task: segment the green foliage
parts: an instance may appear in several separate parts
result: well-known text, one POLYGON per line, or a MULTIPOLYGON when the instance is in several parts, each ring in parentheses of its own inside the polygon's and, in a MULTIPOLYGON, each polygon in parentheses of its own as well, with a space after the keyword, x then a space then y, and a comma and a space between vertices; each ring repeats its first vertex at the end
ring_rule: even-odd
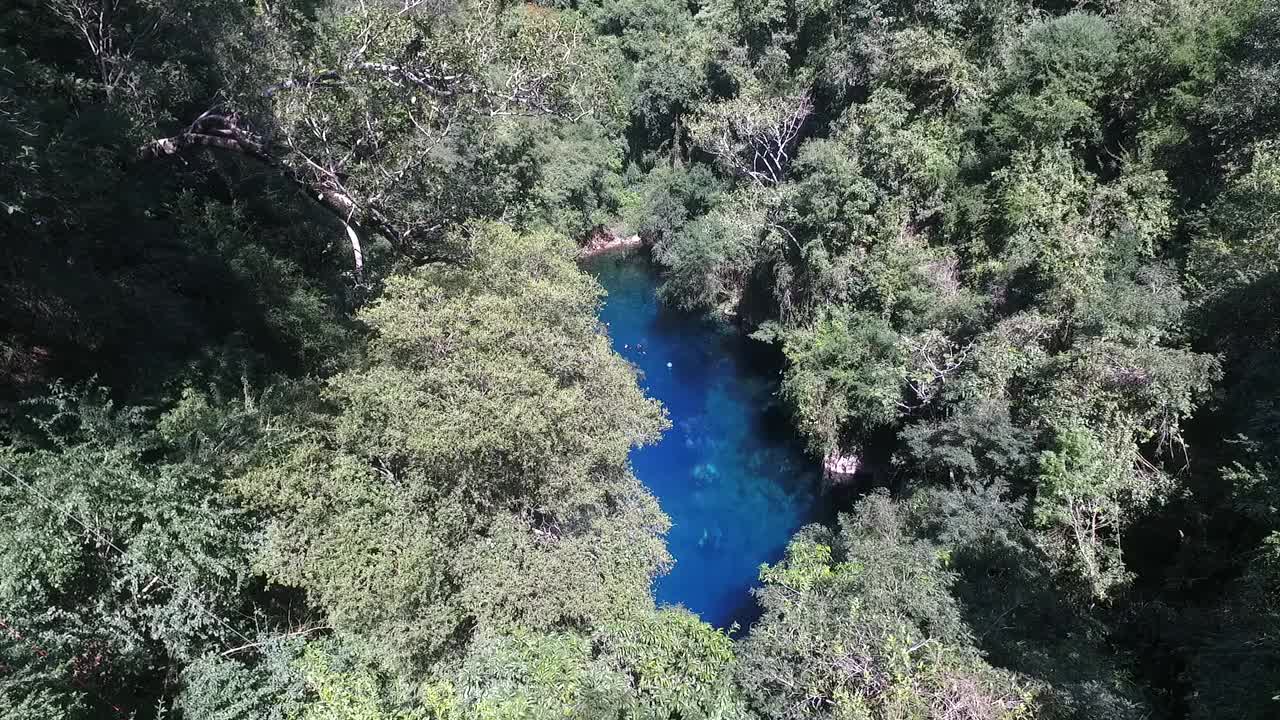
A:
POLYGON ((388 700, 377 675, 372 671, 349 662, 324 648, 310 646, 296 663, 298 670, 303 676, 310 698, 296 715, 299 720, 417 720, 428 717, 424 709, 402 710, 394 708, 388 700))
POLYGON ((465 709, 459 717, 500 720, 520 718, 608 717, 617 715, 625 695, 621 677, 602 670, 592 662, 589 643, 585 638, 571 634, 533 635, 519 633, 512 637, 479 637, 460 672, 464 682, 456 691, 465 709))
POLYGON ((1246 572, 1235 586, 1228 602, 1215 616, 1209 638, 1195 655, 1187 676, 1195 687, 1191 716, 1198 718, 1214 717, 1224 712, 1242 718, 1263 718, 1271 714, 1280 694, 1280 645, 1276 641, 1280 618, 1276 608, 1280 602, 1280 534, 1272 533, 1261 543, 1246 572))
POLYGON ((1097 125, 1096 107, 1115 68, 1118 49, 1114 31, 1106 19, 1086 13, 1073 13, 1032 24, 1012 53, 1004 70, 1002 97, 996 103, 989 127, 995 142, 1001 148, 1042 147, 1066 140, 1096 141, 1102 129, 1097 125))
POLYGON ((654 255, 657 260, 670 268, 662 287, 663 296, 672 304, 691 309, 715 310, 726 315, 736 314, 760 254, 764 254, 762 245, 772 198, 769 193, 745 188, 718 203, 706 214, 688 223, 682 230, 654 248, 654 255))
POLYGON ((1026 681, 984 664, 950 592, 955 577, 946 569, 946 556, 928 545, 905 537, 899 509, 885 496, 877 494, 863 500, 854 515, 842 517, 838 534, 819 527, 804 528, 790 544, 784 563, 762 569, 758 598, 766 614, 742 644, 742 683, 753 705, 772 718, 879 718, 902 717, 945 718, 962 711, 977 717, 1010 718, 1034 714, 1036 692, 1026 681))
POLYGON ((528 152, 523 180, 526 187, 518 187, 511 204, 526 204, 520 223, 524 227, 547 228, 570 237, 583 237, 595 227, 610 224, 618 214, 621 194, 621 149, 616 139, 608 136, 599 126, 581 124, 565 128, 547 130, 543 125, 535 125, 528 130, 537 145, 528 152))
POLYGON ((1124 60, 1118 69, 1128 77, 1124 84, 1127 93, 1143 100, 1144 107, 1127 108, 1140 114, 1140 135, 1143 148, 1170 166, 1197 166, 1203 158, 1187 157, 1183 144, 1196 141, 1195 135, 1202 130, 1202 113, 1231 115, 1226 96, 1215 98, 1211 104, 1204 100, 1212 91, 1219 75, 1226 71, 1230 61, 1229 53, 1247 28, 1260 3, 1250 0, 1228 0, 1210 3, 1193 3, 1182 0, 1155 0, 1151 2, 1125 3, 1116 8, 1115 21, 1124 60))
POLYGON ((596 1, 578 3, 584 13, 593 19, 601 33, 617 39, 614 59, 625 58, 626 67, 620 84, 631 101, 631 112, 636 122, 647 134, 653 147, 679 158, 684 142, 681 120, 707 92, 706 81, 713 55, 727 40, 710 28, 698 23, 688 6, 652 0, 633 0, 618 2, 596 1))
POLYGON ((312 696, 308 693, 314 685, 314 670, 310 678, 304 673, 299 661, 304 653, 314 658, 321 650, 309 648, 297 638, 284 638, 276 640, 268 640, 257 648, 257 656, 247 661, 211 653, 198 658, 183 670, 181 692, 174 702, 184 717, 194 720, 233 720, 249 716, 278 720, 290 720, 302 714, 304 706, 312 696))
POLYGON ((323 399, 333 408, 312 418, 313 429, 276 448, 258 469, 236 482, 246 501, 274 515, 260 561, 272 577, 306 588, 342 634, 359 638, 390 667, 402 667, 457 648, 471 633, 539 629, 622 618, 650 607, 649 582, 667 560, 661 537, 668 521, 627 468, 628 449, 654 439, 664 422, 657 404, 641 396, 632 370, 611 352, 594 316, 600 289, 574 266, 571 245, 547 233, 521 236, 499 225, 473 225, 468 231, 474 257, 469 268, 431 267, 390 279, 382 297, 361 316, 375 332, 363 364, 332 379, 323 399))
POLYGON ((115 409, 100 391, 59 391, 29 411, 33 432, 0 450, 5 479, 0 488, 0 567, 0 606, 5 627, 4 654, 18 671, 3 685, 3 698, 28 712, 55 707, 69 716, 90 717, 131 694, 147 697, 156 692, 155 658, 161 654, 184 663, 208 650, 243 643, 250 626, 237 616, 250 583, 249 557, 255 525, 253 518, 220 493, 216 467, 203 466, 177 456, 168 462, 149 462, 147 458, 170 450, 154 432, 148 432, 140 409, 115 409))
MULTIPOLYGON (((1060 528, 1069 536, 1059 541, 1074 551, 1080 574, 1089 582, 1092 594, 1103 599, 1112 588, 1126 580, 1123 573, 1117 536, 1108 537, 1112 528, 1124 521, 1124 509, 1120 503, 1122 495, 1136 490, 1129 487, 1131 459, 1124 457, 1115 457, 1107 452, 1124 447, 1096 438, 1086 430, 1074 428, 1059 432, 1052 449, 1041 454, 1034 518, 1040 526, 1060 528)), ((1138 487, 1136 493, 1147 492, 1146 488, 1138 487)), ((1054 548, 1054 552, 1063 553, 1062 549, 1054 548)))
POLYGON ((1277 693, 1277 514, 1280 233, 1280 9, 1271 0, 1138 0, 1077 5, 996 0, 797 0, 458 2, 47 0, 0 9, 0 226, 9 261, 0 267, 0 491, 0 716, 15 717, 526 718, 1272 717, 1277 693), (642 236, 663 272, 665 300, 713 314, 781 350, 781 397, 814 453, 856 453, 897 498, 872 493, 834 528, 802 529, 782 561, 761 571, 763 620, 738 641, 679 610, 655 610, 650 583, 671 562, 661 539, 669 521, 628 467, 629 450, 657 439, 666 422, 597 325, 601 289, 576 267, 573 242, 601 229, 642 236))
POLYGON ((665 248, 679 236, 690 219, 702 215, 719 201, 723 188, 722 184, 710 170, 701 164, 687 168, 662 164, 655 167, 641 178, 630 176, 626 179, 635 188, 628 191, 622 210, 624 225, 654 244, 656 248, 665 248))
POLYGON ((998 478, 1024 476, 1031 461, 1035 440, 1034 434, 1014 424, 1007 404, 996 401, 981 401, 955 407, 952 413, 943 419, 913 423, 902 431, 903 458, 914 469, 936 480, 960 481, 970 485, 998 478))
POLYGON ((1055 561, 1043 552, 1036 534, 1028 530, 1026 501, 1008 499, 1008 487, 998 482, 988 485, 972 484, 969 489, 944 490, 928 489, 914 494, 907 505, 908 524, 917 538, 934 543, 957 577, 954 592, 966 622, 977 631, 977 643, 989 663, 1040 680, 1041 715, 1052 717, 1107 717, 1136 719, 1152 712, 1143 691, 1134 683, 1131 665, 1108 646, 1114 639, 1094 606, 1078 603, 1073 579, 1062 578, 1055 561))
POLYGON ((749 717, 739 688, 733 681, 737 665, 733 643, 727 634, 704 623, 691 613, 681 609, 665 609, 656 613, 623 623, 615 623, 606 628, 599 643, 612 667, 630 679, 634 705, 631 711, 636 717, 654 719, 674 717, 711 720, 749 717))
POLYGON ((188 364, 231 365, 222 379, 237 383, 241 373, 265 369, 301 373, 335 369, 349 342, 329 246, 306 208, 275 207, 261 199, 283 189, 258 179, 242 183, 239 167, 201 165, 176 175, 150 172, 132 162, 135 148, 198 98, 235 84, 190 39, 202 37, 237 57, 248 38, 225 36, 248 19, 241 8, 215 12, 206 4, 118 2, 112 22, 86 36, 75 29, 73 8, 92 4, 61 0, 4 9, 0 53, 7 71, 0 80, 0 148, 0 231, 11 240, 11 263, 3 268, 0 354, 8 399, 61 377, 79 379, 94 375, 118 390, 153 394, 188 364), (97 63, 86 44, 111 43, 97 63))
POLYGON ((274 160, 348 222, 359 221, 360 232, 382 236, 398 254, 430 260, 452 254, 446 240, 450 226, 480 217, 514 219, 503 201, 523 210, 526 222, 579 233, 599 222, 598 207, 617 149, 600 144, 601 129, 585 125, 567 131, 555 142, 546 125, 521 126, 526 116, 582 119, 593 115, 615 130, 620 101, 603 50, 578 14, 523 4, 490 2, 405 10, 383 3, 334 8, 317 18, 306 53, 284 56, 276 83, 263 83, 270 103, 255 102, 257 113, 274 128, 269 144, 278 151, 274 160), (590 171, 567 163, 569 152, 598 154, 590 171), (471 183, 453 183, 453 173, 471 174, 471 183), (483 173, 466 173, 471 162, 488 166, 483 173), (492 165, 495 145, 508 151, 492 165), (493 191, 514 190, 496 198, 493 191))
POLYGON ((1032 153, 1021 153, 1014 157, 1010 165, 995 174, 993 181, 997 186, 998 224, 1008 231, 1002 234, 1001 271, 1017 279, 1020 272, 1029 274, 1034 290, 1049 289, 1066 296, 1061 301, 1069 307, 1077 293, 1090 291, 1089 284, 1101 280, 1102 262, 1099 237, 1082 226, 1084 222, 1080 209, 1089 199, 1091 188, 1088 178, 1073 161, 1065 148, 1059 147, 1032 153))
POLYGON ((1235 171, 1223 191, 1207 211, 1193 240, 1188 260, 1188 271, 1197 299, 1212 311, 1220 312, 1224 320, 1239 310, 1233 306, 1237 297, 1247 301, 1249 290, 1276 272, 1280 256, 1269 238, 1273 237, 1280 222, 1280 156, 1272 142, 1262 142, 1250 148, 1248 165, 1235 171))
POLYGON ((796 409, 798 424, 815 449, 822 451, 834 447, 851 432, 866 431, 891 424, 896 421, 906 360, 898 337, 882 318, 836 308, 818 321, 812 329, 800 329, 786 336, 784 348, 790 367, 782 385, 782 392, 796 409), (859 427, 849 429, 847 418, 856 418, 859 427))
POLYGON ((1244 3, 1242 8, 1228 4, 1230 12, 1225 16, 1226 34, 1223 44, 1230 43, 1229 57, 1219 66, 1212 87, 1198 109, 1222 144, 1237 151, 1247 151, 1251 142, 1272 137, 1280 130, 1280 109, 1275 100, 1275 91, 1280 78, 1275 71, 1280 58, 1276 50, 1276 39, 1280 30, 1280 9, 1272 2, 1244 3))

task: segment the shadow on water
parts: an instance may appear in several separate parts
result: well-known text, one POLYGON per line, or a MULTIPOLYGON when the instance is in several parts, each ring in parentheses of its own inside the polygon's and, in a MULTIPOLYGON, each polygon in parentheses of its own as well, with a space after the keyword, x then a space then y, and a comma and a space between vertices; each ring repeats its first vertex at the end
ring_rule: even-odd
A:
POLYGON ((773 350, 697 314, 682 312, 663 305, 655 294, 660 281, 647 260, 634 254, 597 257, 584 265, 609 292, 601 312, 616 351, 640 369, 640 386, 666 406, 673 426, 658 444, 633 451, 631 460, 638 476, 655 495, 674 523, 667 540, 676 567, 654 584, 659 604, 683 605, 720 628, 736 622, 745 629, 760 615, 750 590, 757 582, 760 564, 779 560, 792 533, 808 523, 831 520, 824 512, 818 463, 805 454, 776 395, 781 360, 773 350))

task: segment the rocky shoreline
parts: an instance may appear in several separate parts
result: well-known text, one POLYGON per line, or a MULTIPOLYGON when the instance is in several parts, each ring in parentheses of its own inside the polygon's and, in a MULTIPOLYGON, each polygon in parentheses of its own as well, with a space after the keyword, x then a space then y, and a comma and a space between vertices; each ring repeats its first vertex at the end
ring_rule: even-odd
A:
POLYGON ((584 259, 615 251, 636 248, 643 246, 645 241, 638 235, 622 236, 600 225, 589 233, 579 250, 579 258, 584 259))
POLYGON ((849 453, 833 448, 824 456, 822 465, 823 479, 832 485, 838 485, 854 481, 861 465, 861 457, 855 453, 849 453))

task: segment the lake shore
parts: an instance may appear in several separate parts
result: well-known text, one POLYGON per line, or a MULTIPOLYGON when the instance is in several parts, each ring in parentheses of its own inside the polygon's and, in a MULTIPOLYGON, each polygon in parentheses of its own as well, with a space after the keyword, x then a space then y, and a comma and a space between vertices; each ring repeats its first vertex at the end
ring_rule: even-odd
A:
POLYGON ((597 227, 586 238, 579 251, 578 259, 588 259, 612 252, 638 248, 645 244, 643 239, 638 235, 623 236, 602 227, 597 227))

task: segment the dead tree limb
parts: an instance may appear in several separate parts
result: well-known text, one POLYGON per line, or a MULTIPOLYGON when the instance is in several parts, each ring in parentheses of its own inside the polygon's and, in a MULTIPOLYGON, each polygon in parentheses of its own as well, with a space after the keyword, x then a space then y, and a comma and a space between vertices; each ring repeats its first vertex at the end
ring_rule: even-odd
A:
POLYGON ((347 193, 334 187, 329 183, 320 182, 300 170, 280 162, 268 152, 262 139, 246 128, 240 116, 234 114, 226 115, 207 111, 181 133, 150 141, 139 148, 138 153, 142 160, 181 154, 187 149, 204 147, 233 152, 255 160, 281 173, 283 177, 341 222, 352 247, 354 269, 358 278, 363 274, 364 255, 360 237, 369 231, 375 231, 397 245, 403 237, 382 214, 370 208, 363 208, 347 193))

